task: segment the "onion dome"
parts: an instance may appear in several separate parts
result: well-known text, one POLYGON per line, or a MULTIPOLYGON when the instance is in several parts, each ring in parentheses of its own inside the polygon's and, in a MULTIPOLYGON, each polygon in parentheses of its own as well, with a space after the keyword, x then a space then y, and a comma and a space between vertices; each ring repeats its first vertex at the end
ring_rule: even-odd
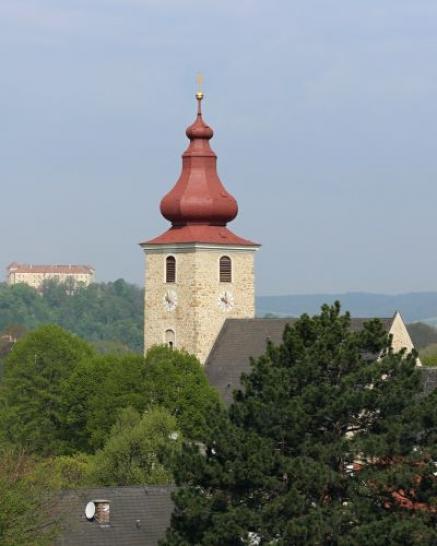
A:
POLYGON ((167 245, 195 243, 204 243, 217 245, 258 247, 258 244, 238 236, 227 228, 226 224, 231 221, 237 216, 238 208, 236 200, 224 187, 218 176, 216 168, 217 157, 210 146, 209 141, 213 136, 213 131, 202 118, 201 103, 204 94, 199 91, 196 95, 198 103, 198 110, 196 120, 186 129, 186 134, 190 141, 189 146, 182 156, 182 171, 178 180, 170 192, 165 195, 161 202, 160 208, 162 215, 173 224, 167 231, 155 238, 141 243, 142 248, 146 248, 150 245, 167 245))
POLYGON ((190 140, 190 144, 182 156, 182 172, 177 182, 170 192, 165 195, 161 202, 160 209, 163 216, 175 226, 201 225, 224 226, 238 215, 238 206, 236 200, 225 188, 219 178, 216 168, 217 157, 211 148, 209 141, 213 136, 213 131, 202 118, 201 105, 203 94, 199 92, 196 96, 198 103, 198 111, 196 121, 186 129, 186 135, 190 140))

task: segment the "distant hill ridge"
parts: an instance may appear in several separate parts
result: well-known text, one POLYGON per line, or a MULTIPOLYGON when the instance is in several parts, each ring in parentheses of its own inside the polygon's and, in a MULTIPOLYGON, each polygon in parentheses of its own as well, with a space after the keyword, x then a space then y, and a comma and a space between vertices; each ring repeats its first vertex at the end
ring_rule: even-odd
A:
POLYGON ((286 295, 282 296, 260 296, 256 298, 257 316, 263 316, 270 313, 280 316, 298 316, 303 313, 314 314, 318 313, 322 304, 326 303, 330 304, 337 300, 341 303, 343 311, 349 311, 353 316, 366 317, 391 317, 395 311, 399 311, 406 322, 420 321, 437 325, 437 292, 419 292, 391 295, 362 292, 352 292, 340 294, 286 295))

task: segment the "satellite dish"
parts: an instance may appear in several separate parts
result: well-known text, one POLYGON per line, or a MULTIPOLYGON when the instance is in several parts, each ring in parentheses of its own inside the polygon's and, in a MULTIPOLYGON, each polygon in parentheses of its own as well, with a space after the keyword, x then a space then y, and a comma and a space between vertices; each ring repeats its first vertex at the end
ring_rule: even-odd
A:
POLYGON ((86 518, 90 521, 94 519, 96 509, 95 506, 94 502, 90 501, 91 502, 88 502, 85 508, 85 514, 86 518))

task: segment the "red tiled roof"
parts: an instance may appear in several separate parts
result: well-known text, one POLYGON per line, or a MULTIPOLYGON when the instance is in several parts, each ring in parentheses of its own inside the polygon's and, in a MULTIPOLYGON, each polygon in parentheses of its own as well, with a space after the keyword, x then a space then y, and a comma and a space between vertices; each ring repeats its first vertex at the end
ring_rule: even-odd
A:
POLYGON ((212 244, 233 245, 258 247, 258 244, 240 237, 236 235, 224 226, 214 226, 201 224, 203 225, 196 225, 174 226, 167 231, 154 239, 140 243, 142 245, 155 245, 181 243, 199 243, 212 244))
POLYGON ((84 265, 42 265, 20 264, 13 262, 7 268, 8 273, 46 273, 69 274, 94 274, 95 271, 93 267, 84 265))

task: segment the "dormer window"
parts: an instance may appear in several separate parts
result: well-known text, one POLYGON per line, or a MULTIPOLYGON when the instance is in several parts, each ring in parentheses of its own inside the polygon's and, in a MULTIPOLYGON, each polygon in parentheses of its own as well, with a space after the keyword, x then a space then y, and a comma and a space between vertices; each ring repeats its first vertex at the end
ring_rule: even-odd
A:
POLYGON ((166 283, 175 283, 176 281, 176 260, 174 256, 168 256, 166 259, 166 283))
POLYGON ((220 282, 224 282, 228 283, 232 282, 232 264, 231 259, 227 256, 223 256, 220 258, 219 267, 219 272, 220 282))

